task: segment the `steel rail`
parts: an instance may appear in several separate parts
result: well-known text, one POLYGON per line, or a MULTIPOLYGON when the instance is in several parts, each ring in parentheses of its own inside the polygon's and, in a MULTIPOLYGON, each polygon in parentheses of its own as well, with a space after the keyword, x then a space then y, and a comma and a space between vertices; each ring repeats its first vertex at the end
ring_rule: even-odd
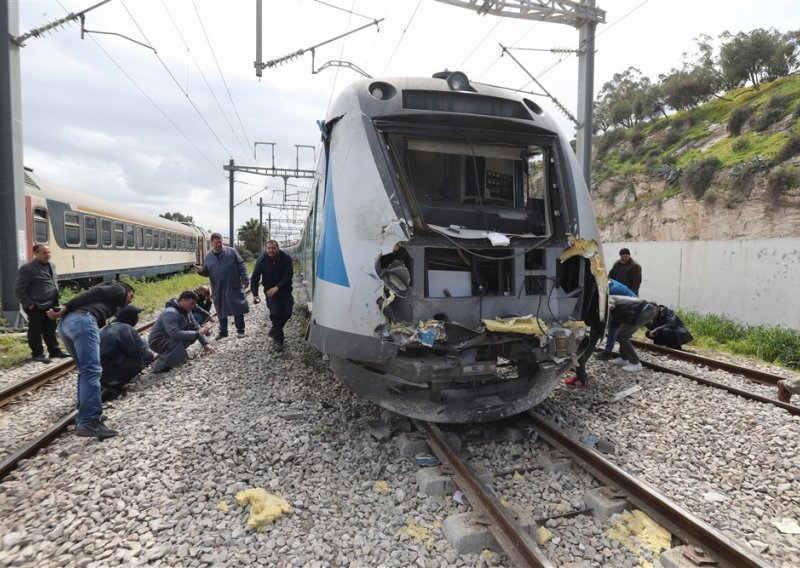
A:
POLYGON ((33 455, 43 448, 47 446, 67 430, 68 426, 75 421, 77 414, 77 410, 74 410, 61 418, 47 430, 15 451, 4 459, 0 464, 0 480, 4 479, 12 470, 16 468, 19 462, 33 455))
POLYGON ((643 342, 636 340, 631 340, 632 344, 636 347, 652 352, 664 354, 676 359, 680 359, 692 363, 726 371, 735 374, 740 374, 755 382, 768 385, 776 385, 778 380, 782 380, 786 377, 782 377, 768 373, 709 358, 682 350, 678 350, 643 342))
MULTIPOLYGON (((19 462, 33 455, 56 439, 67 430, 68 426, 75 422, 78 410, 74 410, 62 417, 44 432, 32 440, 27 442, 0 462, 0 481, 4 479, 12 470, 16 468, 19 462)), ((75 364, 71 359, 59 364, 47 371, 52 375, 54 370, 59 369, 60 376, 74 370, 75 364)), ((137 328, 137 332, 141 334, 148 330, 154 325, 155 321, 151 321, 137 328)), ((23 383, 46 374, 46 372, 27 379, 23 383)), ((50 376, 50 380, 55 377, 50 376)))
POLYGON ((787 403, 782 402, 774 398, 765 397, 754 393, 715 381, 710 380, 685 372, 677 370, 654 363, 645 361, 641 361, 642 365, 648 368, 658 371, 676 375, 689 379, 701 384, 727 391, 747 399, 777 406, 785 410, 794 415, 800 415, 800 407, 787 403))
POLYGON ((533 567, 554 567, 552 561, 545 556, 531 537, 522 529, 509 511, 498 503, 496 499, 490 496, 492 492, 461 459, 448 443, 438 426, 431 423, 414 421, 427 432, 430 447, 442 463, 449 465, 454 473, 457 485, 466 495, 473 507, 491 521, 488 528, 511 560, 516 566, 533 567))
MULTIPOLYGON (((20 395, 33 390, 56 379, 60 378, 74 370, 75 365, 73 360, 70 358, 63 361, 4 389, 0 391, 0 407, 4 406, 20 395)), ((156 323, 153 321, 141 325, 137 328, 137 332, 141 334, 147 331, 156 323)))
POLYGON ((630 502, 641 509, 683 541, 693 546, 702 548, 705 553, 714 556, 721 567, 740 568, 754 567, 767 568, 769 564, 691 513, 683 509, 648 484, 633 477, 589 447, 567 436, 565 432, 548 419, 532 411, 529 415, 535 428, 547 442, 569 454, 588 471, 606 483, 625 492, 630 502))

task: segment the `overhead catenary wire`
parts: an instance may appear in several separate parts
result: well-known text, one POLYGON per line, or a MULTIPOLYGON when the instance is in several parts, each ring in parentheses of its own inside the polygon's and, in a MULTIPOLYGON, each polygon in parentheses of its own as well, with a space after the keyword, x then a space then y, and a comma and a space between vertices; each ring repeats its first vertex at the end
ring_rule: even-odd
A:
POLYGON ((415 8, 410 17, 408 22, 402 32, 400 37, 385 66, 382 73, 385 77, 386 72, 394 57, 400 45, 405 37, 407 31, 411 25, 418 10, 423 0, 419 0, 415 8))
POLYGON ((355 2, 351 5, 351 9, 349 10, 333 4, 326 2, 322 0, 313 0, 314 2, 348 13, 348 14, 358 16, 372 21, 374 18, 355 12, 352 8, 354 7, 355 2))
POLYGON ((224 110, 212 87, 208 79, 203 71, 190 47, 168 7, 165 0, 161 0, 162 5, 174 27, 180 39, 183 43, 187 51, 191 57, 197 70, 200 74, 204 82, 224 119, 227 123, 232 133, 240 147, 244 152, 245 155, 248 155, 250 150, 242 141, 224 110))
MULTIPOLYGON (((159 61, 172 79, 175 84, 198 115, 219 144, 227 156, 232 156, 232 154, 227 148, 208 121, 186 91, 160 56, 154 47, 153 51, 159 61)), ((133 15, 125 4, 124 0, 120 0, 120 2, 144 38, 148 45, 152 46, 152 44, 133 15)))

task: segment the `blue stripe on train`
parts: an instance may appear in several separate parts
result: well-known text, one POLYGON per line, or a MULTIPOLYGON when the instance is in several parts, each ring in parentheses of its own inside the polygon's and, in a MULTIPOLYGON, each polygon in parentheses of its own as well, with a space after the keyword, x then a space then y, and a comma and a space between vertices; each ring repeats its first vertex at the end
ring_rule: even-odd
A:
POLYGON ((334 201, 330 160, 327 165, 324 213, 324 223, 322 231, 317 271, 320 279, 346 287, 350 287, 343 258, 339 236, 334 201))

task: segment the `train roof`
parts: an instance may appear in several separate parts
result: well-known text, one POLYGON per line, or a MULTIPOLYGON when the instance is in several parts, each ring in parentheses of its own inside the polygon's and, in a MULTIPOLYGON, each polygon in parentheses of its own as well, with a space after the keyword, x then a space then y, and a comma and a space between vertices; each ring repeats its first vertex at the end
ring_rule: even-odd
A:
POLYGON ((144 224, 166 230, 178 232, 192 232, 197 235, 204 234, 204 230, 194 225, 190 225, 170 220, 135 209, 128 206, 91 195, 69 189, 41 179, 31 171, 26 169, 25 174, 25 194, 40 195, 45 198, 70 204, 74 210, 125 222, 144 224))
POLYGON ((353 83, 344 89, 331 107, 327 120, 332 120, 353 109, 354 100, 358 101, 361 109, 368 117, 377 118, 383 116, 398 117, 402 115, 432 113, 442 114, 450 112, 502 119, 510 119, 521 124, 527 123, 537 128, 560 134, 560 129, 550 113, 526 93, 519 93, 512 90, 470 81, 464 73, 456 71, 438 73, 432 77, 393 77, 364 79, 353 83))

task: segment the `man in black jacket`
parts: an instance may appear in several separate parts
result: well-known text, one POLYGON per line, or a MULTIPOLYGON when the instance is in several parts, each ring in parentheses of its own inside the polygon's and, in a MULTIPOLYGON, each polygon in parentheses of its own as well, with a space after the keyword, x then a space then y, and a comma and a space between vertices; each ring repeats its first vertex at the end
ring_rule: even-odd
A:
POLYGON ((118 309, 129 304, 134 296, 134 289, 126 283, 118 282, 104 282, 75 297, 57 311, 50 309, 46 314, 53 320, 63 318, 59 324, 58 332, 78 367, 78 414, 76 420, 76 435, 103 439, 117 435, 117 431, 107 427, 102 419, 101 377, 102 373, 100 353, 100 341, 99 328, 105 325, 106 320, 116 313, 118 309))
POLYGON ((277 241, 269 240, 266 245, 266 252, 261 255, 256 262, 251 278, 251 289, 253 296, 253 302, 257 304, 260 300, 258 292, 260 282, 264 288, 272 326, 269 335, 275 343, 278 351, 283 350, 284 340, 284 326, 291 316, 294 303, 292 291, 293 265, 291 257, 279 249, 277 241))
POLYGON ((47 317, 47 310, 59 304, 59 293, 55 265, 50 262, 51 252, 47 245, 38 244, 33 246, 34 260, 20 267, 15 284, 15 292, 17 298, 28 317, 27 339, 32 355, 32 360, 43 363, 50 363, 50 358, 44 355, 42 344, 43 337, 48 350, 50 357, 57 358, 69 357, 60 349, 56 336, 56 322, 47 317))
POLYGON ((675 311, 663 305, 659 305, 655 317, 646 326, 648 330, 645 335, 652 340, 655 345, 665 346, 673 349, 682 350, 682 345, 693 340, 693 337, 675 311))
POLYGON ((613 279, 625 285, 638 296, 642 278, 642 267, 631 257, 629 248, 622 248, 619 252, 619 261, 615 262, 608 274, 609 279, 613 279))
POLYGON ((611 360, 611 364, 620 365, 625 372, 641 372, 643 367, 629 338, 641 327, 647 324, 656 315, 657 305, 642 299, 624 296, 610 295, 609 300, 610 317, 612 322, 619 325, 617 337, 620 347, 620 357, 611 360))
POLYGON ((154 360, 154 355, 148 348, 147 344, 135 329, 142 309, 131 304, 117 310, 115 321, 103 327, 100 333, 100 353, 102 370, 101 381, 102 387, 106 389, 107 396, 114 398, 124 394, 123 386, 127 384, 149 364, 154 360))

